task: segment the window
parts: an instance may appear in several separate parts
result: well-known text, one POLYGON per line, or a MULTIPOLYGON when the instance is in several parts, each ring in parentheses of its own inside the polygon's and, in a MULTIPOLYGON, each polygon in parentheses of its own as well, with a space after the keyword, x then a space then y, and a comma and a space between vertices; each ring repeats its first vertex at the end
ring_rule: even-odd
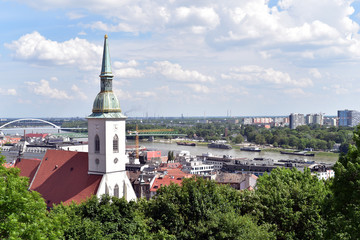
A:
POLYGON ((119 198, 119 186, 116 184, 114 188, 114 196, 119 198))
POLYGON ((105 194, 108 195, 109 195, 109 190, 107 184, 105 182, 105 194))
POLYGON ((96 135, 95 138, 95 153, 99 153, 100 151, 100 140, 98 135, 96 135))
POLYGON ((115 136, 113 138, 113 151, 114 153, 118 153, 119 151, 119 140, 117 135, 115 133, 115 136))

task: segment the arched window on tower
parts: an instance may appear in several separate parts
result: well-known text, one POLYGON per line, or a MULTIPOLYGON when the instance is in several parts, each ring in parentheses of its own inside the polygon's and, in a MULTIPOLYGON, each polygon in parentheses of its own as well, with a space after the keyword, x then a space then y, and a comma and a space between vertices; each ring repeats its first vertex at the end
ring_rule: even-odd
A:
POLYGON ((100 151, 100 140, 98 135, 96 135, 95 138, 95 153, 99 153, 100 151))
POLYGON ((113 151, 114 153, 118 153, 119 151, 119 139, 116 133, 115 136, 113 138, 113 151))
POLYGON ((116 184, 114 188, 114 196, 119 198, 119 186, 116 184))

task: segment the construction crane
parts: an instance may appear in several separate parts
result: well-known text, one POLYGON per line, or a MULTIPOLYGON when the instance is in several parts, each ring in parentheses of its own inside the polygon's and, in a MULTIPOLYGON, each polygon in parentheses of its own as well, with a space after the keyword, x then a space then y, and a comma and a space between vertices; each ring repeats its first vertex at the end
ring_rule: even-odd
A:
POLYGON ((139 130, 138 127, 137 123, 136 126, 136 131, 128 131, 129 134, 135 134, 136 138, 136 155, 136 159, 139 159, 139 133, 142 133, 147 132, 145 133, 152 132, 171 132, 175 130, 171 129, 143 129, 139 130))

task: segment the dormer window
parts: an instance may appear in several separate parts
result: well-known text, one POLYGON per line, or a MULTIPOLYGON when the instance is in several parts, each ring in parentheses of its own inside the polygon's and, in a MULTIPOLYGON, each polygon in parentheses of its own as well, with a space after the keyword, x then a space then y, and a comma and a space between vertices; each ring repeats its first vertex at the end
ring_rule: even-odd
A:
POLYGON ((113 151, 114 153, 118 153, 119 151, 119 139, 116 133, 115 136, 113 138, 113 151))
POLYGON ((95 153, 99 153, 100 151, 100 140, 98 135, 96 135, 95 138, 95 153))

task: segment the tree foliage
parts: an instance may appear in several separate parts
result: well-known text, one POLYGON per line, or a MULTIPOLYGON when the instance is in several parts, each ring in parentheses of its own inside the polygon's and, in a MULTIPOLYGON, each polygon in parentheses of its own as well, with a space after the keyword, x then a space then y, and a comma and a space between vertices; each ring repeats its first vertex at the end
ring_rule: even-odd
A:
POLYGON ((272 233, 269 233, 267 225, 258 226, 254 220, 249 216, 244 216, 240 215, 241 201, 241 194, 228 186, 221 186, 212 181, 192 178, 194 179, 184 179, 182 187, 173 184, 167 187, 160 188, 156 197, 148 202, 147 215, 154 220, 154 229, 163 227, 174 235, 178 239, 272 239, 272 233))
POLYGON ((277 239, 321 239, 325 230, 325 222, 323 216, 322 206, 328 191, 324 183, 311 174, 309 169, 305 169, 303 173, 293 168, 294 169, 277 168, 272 171, 270 175, 265 175, 259 178, 257 182, 257 188, 255 192, 246 196, 244 203, 248 206, 244 209, 258 217, 261 223, 273 224, 277 239))
POLYGON ((143 213, 139 208, 139 204, 133 201, 128 202, 123 198, 110 197, 106 195, 103 195, 100 200, 95 196, 80 204, 79 205, 74 203, 68 206, 60 205, 56 206, 52 212, 53 216, 65 216, 66 221, 63 222, 64 237, 67 239, 154 239, 166 237, 172 237, 161 229, 155 233, 150 233, 150 228, 143 213))
POLYGON ((28 178, 19 176, 19 169, 15 168, 5 168, 3 165, 4 161, 2 156, 0 162, 0 239, 56 239, 63 234, 62 233, 59 227, 59 219, 56 217, 49 219, 46 204, 40 194, 34 191, 28 191, 29 182, 28 178))
POLYGON ((334 165, 335 177, 331 186, 332 192, 333 194, 328 206, 329 211, 328 218, 328 238, 340 239, 360 239, 360 233, 359 229, 360 223, 360 128, 354 134, 354 141, 355 145, 351 145, 348 147, 348 151, 346 155, 341 155, 338 162, 334 165))

